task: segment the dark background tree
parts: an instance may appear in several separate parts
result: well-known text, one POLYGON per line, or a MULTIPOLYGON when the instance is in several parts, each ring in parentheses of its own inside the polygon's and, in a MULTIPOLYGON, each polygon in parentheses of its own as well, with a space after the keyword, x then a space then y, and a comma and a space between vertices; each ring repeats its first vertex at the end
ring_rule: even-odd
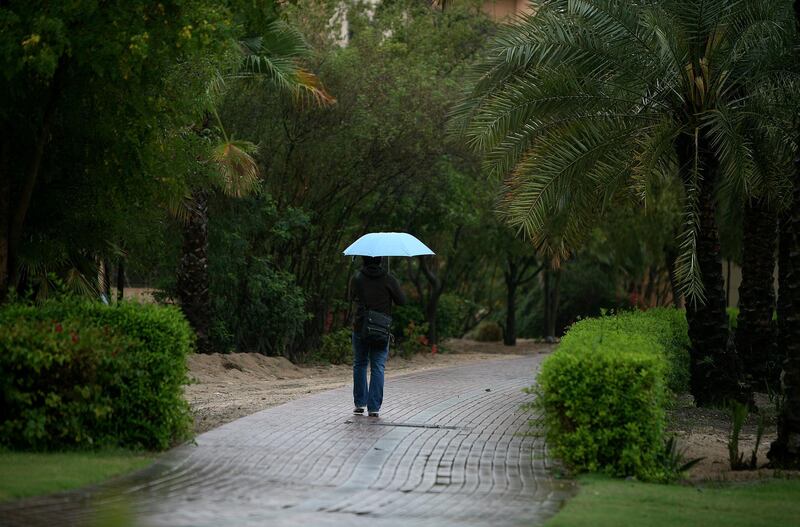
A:
POLYGON ((113 3, 102 7, 91 3, 76 5, 47 2, 4 2, 0 8, 3 81, 0 85, 2 136, 0 167, 0 293, 4 298, 8 287, 47 292, 54 272, 76 291, 97 293, 97 256, 115 257, 113 246, 128 250, 146 246, 158 232, 158 201, 162 198, 160 184, 145 168, 143 149, 152 144, 159 129, 172 124, 175 117, 189 111, 185 91, 180 99, 168 100, 163 83, 173 65, 202 54, 209 62, 224 51, 224 42, 231 29, 227 8, 217 2, 172 0, 154 4, 113 3))

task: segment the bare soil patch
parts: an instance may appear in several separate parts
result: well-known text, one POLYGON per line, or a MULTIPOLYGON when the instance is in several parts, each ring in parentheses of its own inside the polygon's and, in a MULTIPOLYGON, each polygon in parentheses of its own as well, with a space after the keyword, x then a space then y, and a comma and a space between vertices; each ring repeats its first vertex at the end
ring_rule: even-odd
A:
MULTIPOLYGON (((675 435, 686 459, 705 458, 690 470, 688 477, 690 482, 727 481, 749 481, 777 477, 800 477, 800 471, 778 471, 764 467, 768 461, 766 455, 772 442, 777 438, 775 406, 765 394, 756 394, 756 405, 766 416, 765 429, 757 451, 757 470, 731 470, 729 461, 728 440, 731 429, 731 417, 727 410, 715 408, 696 408, 690 395, 680 397, 673 408, 668 412, 669 431, 675 435)), ((756 447, 757 432, 759 417, 751 412, 740 431, 738 452, 744 453, 745 461, 749 462, 751 454, 756 447)))
MULTIPOLYGON (((191 355, 188 362, 192 383, 185 387, 185 394, 194 417, 194 431, 200 433, 247 415, 309 394, 345 386, 353 382, 351 365, 296 365, 282 357, 269 357, 254 353, 227 354, 191 355)), ((507 347, 500 343, 451 339, 443 344, 438 354, 418 354, 409 359, 390 357, 386 370, 388 378, 400 375, 438 368, 444 368, 477 361, 509 358, 523 354, 549 353, 553 346, 522 338, 515 347, 507 347)))

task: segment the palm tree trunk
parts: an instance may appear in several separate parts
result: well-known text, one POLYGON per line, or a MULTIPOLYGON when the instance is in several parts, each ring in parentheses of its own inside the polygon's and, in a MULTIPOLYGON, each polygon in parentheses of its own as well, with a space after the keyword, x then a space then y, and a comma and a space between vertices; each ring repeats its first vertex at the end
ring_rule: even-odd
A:
POLYGON ((768 456, 773 466, 789 468, 800 468, 800 152, 794 159, 794 183, 792 202, 786 217, 780 224, 779 283, 778 318, 779 346, 785 357, 783 368, 783 390, 785 399, 778 420, 778 437, 771 445, 768 456))
POLYGON ((10 262, 9 247, 11 204, 10 196, 11 190, 11 179, 9 163, 10 161, 10 146, 8 138, 3 138, 0 150, 0 304, 6 300, 9 286, 10 270, 11 260, 10 262))
MULTIPOLYGON (((739 370, 734 349, 728 349, 728 320, 726 309, 719 236, 716 219, 715 187, 717 172, 717 161, 706 145, 701 145, 699 154, 704 176, 699 184, 699 230, 696 243, 697 257, 706 298, 705 303, 688 302, 686 313, 691 343, 690 358, 690 389, 697 405, 719 404, 729 400, 740 399, 739 380, 739 370)), ((682 166, 692 166, 694 153, 692 144, 687 148, 680 149, 682 166)))
POLYGON ((177 275, 177 293, 183 312, 196 334, 196 343, 197 351, 203 353, 212 353, 212 349, 209 336, 211 321, 209 298, 208 247, 208 197, 205 191, 195 190, 188 205, 189 213, 183 229, 183 247, 177 275))
MULTIPOLYGON (((772 465, 779 467, 800 468, 800 150, 795 153, 794 166, 792 202, 780 225, 778 322, 779 342, 780 351, 785 357, 782 382, 785 399, 778 417, 778 437, 771 445, 768 456, 772 465)), ((796 29, 800 34, 800 0, 794 0, 796 29)), ((795 116, 795 138, 800 140, 800 111, 795 116)), ((796 46, 795 57, 800 58, 796 46)))
POLYGON ((780 368, 775 362, 776 333, 773 321, 773 312, 775 308, 774 275, 777 226, 776 216, 761 199, 747 204, 745 209, 743 243, 742 280, 739 290, 739 312, 735 339, 737 353, 745 367, 745 371, 758 386, 776 386, 780 368))

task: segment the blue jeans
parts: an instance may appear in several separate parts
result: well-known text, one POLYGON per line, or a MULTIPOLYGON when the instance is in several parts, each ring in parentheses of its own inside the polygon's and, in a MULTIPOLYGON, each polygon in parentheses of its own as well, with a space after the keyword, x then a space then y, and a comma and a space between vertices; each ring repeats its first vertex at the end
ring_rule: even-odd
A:
POLYGON ((385 364, 388 357, 388 341, 384 343, 375 343, 366 341, 354 332, 352 338, 354 353, 353 373, 354 385, 353 393, 355 406, 360 407, 366 406, 369 412, 379 412, 383 397, 385 364), (367 365, 370 365, 370 383, 367 383, 367 365))

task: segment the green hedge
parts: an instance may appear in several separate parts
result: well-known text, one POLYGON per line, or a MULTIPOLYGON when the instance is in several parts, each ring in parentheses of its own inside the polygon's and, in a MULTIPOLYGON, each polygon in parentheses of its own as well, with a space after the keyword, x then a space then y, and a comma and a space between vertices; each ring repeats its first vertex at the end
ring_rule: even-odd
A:
POLYGON ((624 311, 612 316, 584 319, 572 325, 567 334, 575 338, 596 339, 608 330, 617 330, 629 334, 636 334, 653 340, 660 348, 660 352, 666 357, 668 364, 665 374, 667 387, 674 393, 683 393, 689 390, 689 346, 688 327, 684 311, 671 308, 654 308, 646 311, 624 311))
POLYGON ((665 408, 668 398, 668 387, 678 391, 684 390, 688 379, 688 339, 683 311, 667 309, 658 309, 645 312, 628 312, 617 315, 583 320, 573 325, 563 338, 556 352, 544 361, 538 379, 537 404, 544 412, 544 422, 548 443, 553 453, 570 467, 579 471, 598 471, 617 476, 634 475, 643 479, 656 480, 668 478, 660 461, 663 457, 665 408))
POLYGON ((110 306, 85 301, 67 300, 48 302, 39 306, 13 304, 0 309, 0 385, 2 389, 5 420, 0 426, 0 442, 9 447, 41 450, 66 447, 117 446, 132 448, 165 449, 188 436, 191 420, 187 405, 182 396, 182 386, 187 380, 186 355, 191 352, 193 337, 189 326, 177 308, 127 303, 110 306))

